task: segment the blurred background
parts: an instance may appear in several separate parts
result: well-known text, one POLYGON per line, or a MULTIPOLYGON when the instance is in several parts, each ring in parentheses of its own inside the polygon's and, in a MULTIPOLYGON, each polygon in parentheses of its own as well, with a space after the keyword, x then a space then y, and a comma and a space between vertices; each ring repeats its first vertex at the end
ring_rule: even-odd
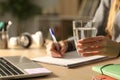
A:
POLYGON ((42 31, 44 38, 50 38, 49 35, 49 28, 51 27, 54 29, 57 40, 65 39, 72 36, 72 21, 76 19, 78 19, 82 16, 89 16, 93 17, 98 6, 99 6, 100 0, 0 0, 0 21, 6 21, 6 22, 10 20, 13 24, 12 25, 9 29, 9 36, 11 37, 15 36, 19 36, 21 34, 25 32, 29 32, 29 33, 33 34, 38 31, 42 31))

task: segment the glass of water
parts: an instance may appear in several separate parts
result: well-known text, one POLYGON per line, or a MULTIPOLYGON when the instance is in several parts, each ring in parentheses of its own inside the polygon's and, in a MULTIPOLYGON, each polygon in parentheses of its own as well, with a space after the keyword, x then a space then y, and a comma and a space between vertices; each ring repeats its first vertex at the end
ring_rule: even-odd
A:
POLYGON ((75 44, 79 41, 78 40, 87 38, 91 37, 95 37, 96 36, 97 30, 95 27, 95 22, 93 22, 92 18, 81 18, 83 19, 75 20, 73 22, 73 33, 75 44))

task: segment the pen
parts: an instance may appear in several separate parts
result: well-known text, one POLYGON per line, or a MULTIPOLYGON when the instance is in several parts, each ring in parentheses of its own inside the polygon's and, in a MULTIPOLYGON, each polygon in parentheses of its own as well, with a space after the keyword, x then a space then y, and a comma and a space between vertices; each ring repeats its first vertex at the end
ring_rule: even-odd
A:
POLYGON ((0 31, 3 31, 4 32, 8 30, 8 29, 12 24, 12 22, 10 21, 6 22, 0 22, 0 31))
POLYGON ((0 30, 1 32, 5 24, 4 22, 0 22, 0 30))
POLYGON ((55 44, 57 51, 59 51, 59 46, 56 38, 53 30, 52 29, 51 27, 49 30, 49 31, 52 38, 55 44))
POLYGON ((13 24, 11 23, 13 22, 9 21, 7 22, 6 22, 4 27, 4 31, 7 31, 10 26, 13 24))

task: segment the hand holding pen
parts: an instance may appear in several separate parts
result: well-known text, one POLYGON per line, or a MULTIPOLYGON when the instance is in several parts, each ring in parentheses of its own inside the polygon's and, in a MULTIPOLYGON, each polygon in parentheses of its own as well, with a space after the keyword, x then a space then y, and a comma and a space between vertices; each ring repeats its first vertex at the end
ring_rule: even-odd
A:
POLYGON ((53 40, 55 44, 55 46, 58 52, 60 49, 59 44, 58 43, 53 30, 52 29, 51 27, 49 30, 49 31, 53 40))
POLYGON ((63 57, 64 54, 66 50, 65 43, 65 41, 61 41, 57 42, 54 32, 52 29, 52 28, 49 29, 50 33, 51 37, 52 37, 53 41, 51 41, 47 44, 46 48, 47 46, 47 53, 53 57, 63 57))

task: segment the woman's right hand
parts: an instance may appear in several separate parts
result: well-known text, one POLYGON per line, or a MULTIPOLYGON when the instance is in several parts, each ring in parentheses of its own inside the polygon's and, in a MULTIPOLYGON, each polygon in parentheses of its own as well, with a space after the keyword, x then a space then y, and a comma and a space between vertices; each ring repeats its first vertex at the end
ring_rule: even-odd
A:
POLYGON ((65 53, 67 50, 66 46, 67 42, 68 41, 61 41, 57 43, 59 47, 60 50, 59 51, 56 49, 56 45, 54 44, 57 44, 52 41, 49 41, 46 45, 47 50, 46 48, 46 50, 48 55, 52 56, 53 57, 59 57, 57 58, 63 57, 65 53))

